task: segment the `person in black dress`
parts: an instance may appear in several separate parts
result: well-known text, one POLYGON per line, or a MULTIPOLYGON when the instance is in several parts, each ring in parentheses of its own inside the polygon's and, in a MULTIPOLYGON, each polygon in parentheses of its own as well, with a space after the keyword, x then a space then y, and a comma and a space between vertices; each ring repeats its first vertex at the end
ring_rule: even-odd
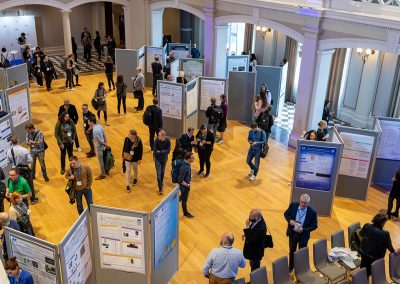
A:
POLYGON ((207 129, 206 125, 202 124, 196 136, 197 145, 198 153, 200 164, 200 169, 198 173, 198 175, 202 175, 204 172, 204 163, 206 166, 206 173, 204 177, 207 178, 210 174, 211 166, 211 162, 210 160, 213 149, 213 147, 215 140, 212 132, 207 130, 207 129))
POLYGON ((222 94, 220 97, 221 103, 220 108, 221 108, 223 113, 222 116, 221 120, 220 120, 218 125, 217 130, 220 134, 220 136, 217 140, 216 142, 219 144, 223 144, 224 142, 224 133, 226 129, 227 125, 227 114, 228 110, 227 99, 226 95, 222 94))
POLYGON ((400 199, 400 168, 396 173, 392 180, 393 182, 392 188, 389 195, 388 200, 388 205, 387 216, 389 220, 390 220, 393 215, 396 219, 397 218, 399 217, 400 199), (396 200, 396 207, 395 212, 392 213, 392 211, 394 200, 396 200))
POLYGON ((323 120, 321 120, 318 124, 318 129, 316 133, 317 135, 317 141, 327 141, 328 137, 329 139, 329 134, 327 132, 327 121, 323 120))

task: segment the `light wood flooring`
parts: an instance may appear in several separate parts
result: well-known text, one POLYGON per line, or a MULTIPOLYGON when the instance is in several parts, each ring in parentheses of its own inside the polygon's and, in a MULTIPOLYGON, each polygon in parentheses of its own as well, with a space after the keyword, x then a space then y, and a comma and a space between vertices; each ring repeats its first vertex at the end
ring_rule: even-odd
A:
MULTIPOLYGON (((295 152, 270 139, 270 151, 268 157, 262 160, 259 175, 255 182, 249 182, 247 176, 249 169, 245 161, 248 148, 247 140, 248 126, 229 120, 224 145, 215 145, 212 157, 212 166, 210 178, 205 179, 194 174, 188 205, 190 212, 195 216, 194 220, 180 216, 179 270, 170 283, 207 283, 201 272, 204 261, 211 249, 218 246, 221 234, 226 231, 233 232, 236 238, 234 247, 242 249, 243 245, 241 237, 246 218, 251 208, 260 208, 274 238, 275 248, 266 250, 262 265, 266 265, 271 281, 272 277, 271 264, 273 260, 288 254, 288 241, 285 235, 286 223, 283 214, 289 203, 290 189, 289 183, 292 175, 295 152)), ((133 108, 137 103, 130 94, 127 101, 129 114, 125 116, 117 116, 117 101, 115 91, 111 91, 108 96, 109 128, 101 120, 116 159, 116 166, 107 179, 94 182, 93 187, 94 200, 96 204, 130 209, 150 211, 163 197, 158 195, 154 165, 148 142, 148 132, 142 121, 142 113, 132 114, 133 108), (137 130, 144 143, 144 156, 139 168, 139 183, 130 194, 125 192, 125 177, 122 170, 121 150, 125 136, 131 128, 137 130)), ((104 74, 82 75, 80 79, 81 87, 76 87, 74 91, 65 92, 63 78, 53 82, 54 91, 49 93, 32 83, 31 88, 32 118, 37 128, 43 130, 49 147, 46 153, 46 161, 50 182, 45 184, 38 164, 35 185, 40 202, 32 207, 32 222, 39 237, 50 242, 59 243, 78 216, 75 205, 70 205, 64 190, 66 181, 60 174, 59 150, 54 137, 54 128, 57 118, 58 107, 63 104, 63 99, 67 96, 79 111, 83 102, 89 104, 99 81, 107 81, 104 74)), ((336 197, 332 217, 319 217, 319 227, 312 235, 309 248, 312 248, 312 243, 321 238, 330 239, 331 233, 342 228, 347 232, 347 226, 356 221, 369 222, 374 214, 387 207, 387 195, 371 187, 367 203, 336 197)), ((89 150, 80 122, 77 128, 82 149, 82 153, 75 152, 82 162, 90 165, 96 177, 99 173, 97 158, 87 159, 84 153, 89 150)), ((400 223, 391 221, 385 227, 390 231, 395 248, 400 246, 400 223)), ((170 165, 167 165, 164 190, 169 191, 174 187, 170 177, 170 165)), ((249 278, 250 265, 240 270, 238 276, 249 278)), ((150 104, 152 91, 146 90, 146 105, 150 104)), ((198 171, 198 160, 196 155, 193 173, 198 171)))

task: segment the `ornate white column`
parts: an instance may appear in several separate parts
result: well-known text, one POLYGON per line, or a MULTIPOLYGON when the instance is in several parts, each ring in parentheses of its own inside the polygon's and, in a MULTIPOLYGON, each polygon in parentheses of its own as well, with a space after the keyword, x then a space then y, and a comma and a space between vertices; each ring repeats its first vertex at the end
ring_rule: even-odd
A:
POLYGON ((159 9, 161 10, 152 10, 151 13, 151 45, 157 47, 162 47, 163 29, 163 15, 164 9, 159 9))
POLYGON ((67 55, 72 54, 72 50, 71 33, 71 29, 69 15, 71 11, 72 10, 61 10, 63 27, 64 43, 65 55, 67 55))
POLYGON ((215 40, 214 49, 215 53, 214 60, 214 76, 218 78, 225 78, 226 74, 226 62, 227 50, 226 45, 227 47, 227 41, 228 25, 222 25, 218 26, 215 26, 215 40))
POLYGON ((132 49, 132 24, 130 7, 128 6, 123 6, 124 14, 124 18, 125 36, 125 48, 128 49, 132 49))
POLYGON ((213 75, 214 74, 213 70, 213 66, 216 50, 215 48, 214 50, 214 39, 215 35, 214 24, 214 8, 212 7, 205 7, 204 6, 203 11, 205 13, 204 32, 204 53, 205 71, 205 75, 209 77, 213 75))

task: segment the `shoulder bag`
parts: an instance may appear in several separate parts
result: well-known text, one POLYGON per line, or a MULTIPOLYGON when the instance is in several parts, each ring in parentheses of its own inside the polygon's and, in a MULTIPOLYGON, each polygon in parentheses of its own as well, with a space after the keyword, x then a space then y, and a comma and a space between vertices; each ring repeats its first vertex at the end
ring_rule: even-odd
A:
MULTIPOLYGON (((133 157, 133 154, 132 156, 131 151, 132 153, 135 145, 134 143, 133 145, 129 152, 125 152, 124 150, 123 155, 123 159, 129 161, 131 161, 133 157)), ((127 143, 127 140, 126 141, 127 143)))
MULTIPOLYGON (((48 146, 44 139, 44 136, 43 135, 44 150, 47 150, 48 148, 48 146)), ((37 132, 33 135, 32 140, 35 141, 36 137, 39 132, 40 131, 37 132)))
POLYGON ((264 244, 264 248, 273 248, 274 246, 273 239, 271 234, 267 226, 267 234, 265 235, 264 244))

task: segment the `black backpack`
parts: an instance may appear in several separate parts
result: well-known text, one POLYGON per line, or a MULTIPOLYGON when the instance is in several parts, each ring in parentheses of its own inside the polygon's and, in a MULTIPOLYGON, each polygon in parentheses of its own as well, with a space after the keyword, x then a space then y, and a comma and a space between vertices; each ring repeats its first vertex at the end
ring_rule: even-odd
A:
POLYGON ((211 108, 211 119, 214 123, 218 123, 222 118, 223 114, 223 110, 218 106, 216 105, 212 105, 211 108))
MULTIPOLYGON (((6 56, 5 58, 2 53, 1 56, 1 58, 4 59, 4 60, 1 67, 6 68, 12 67, 11 66, 10 61, 9 61, 6 56)), ((8 54, 6 55, 8 56, 8 54)))
POLYGON ((147 126, 150 126, 153 122, 153 118, 152 111, 151 109, 147 108, 144 113, 142 119, 143 119, 143 123, 147 126))
POLYGON ((265 112, 260 113, 259 117, 257 119, 258 124, 259 128, 267 132, 269 128, 270 123, 270 119, 269 114, 267 111, 263 111, 265 112))
POLYGON ((0 182, 0 199, 2 199, 6 198, 6 185, 2 182, 0 182))

